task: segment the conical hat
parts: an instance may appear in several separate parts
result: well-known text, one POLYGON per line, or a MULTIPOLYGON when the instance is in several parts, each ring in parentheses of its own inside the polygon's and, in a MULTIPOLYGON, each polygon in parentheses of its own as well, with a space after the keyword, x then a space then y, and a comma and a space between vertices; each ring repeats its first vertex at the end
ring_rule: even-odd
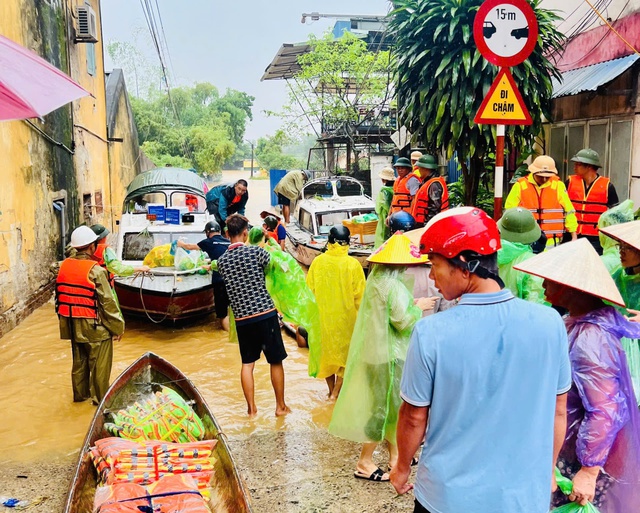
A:
POLYGON ((617 241, 631 246, 640 252, 640 220, 618 224, 606 227, 600 228, 601 232, 617 241))
POLYGON ((413 245, 419 248, 421 239, 426 230, 426 226, 422 228, 420 228, 405 232, 404 235, 409 238, 409 239, 413 245))
POLYGON ((625 306, 624 301, 600 257, 587 239, 582 238, 575 241, 566 243, 530 258, 514 266, 514 269, 550 280, 590 294, 620 306, 625 306))
POLYGON ((400 232, 396 232, 366 260, 371 263, 395 265, 414 265, 423 264, 428 261, 427 255, 421 255, 418 246, 414 245, 408 237, 400 232))

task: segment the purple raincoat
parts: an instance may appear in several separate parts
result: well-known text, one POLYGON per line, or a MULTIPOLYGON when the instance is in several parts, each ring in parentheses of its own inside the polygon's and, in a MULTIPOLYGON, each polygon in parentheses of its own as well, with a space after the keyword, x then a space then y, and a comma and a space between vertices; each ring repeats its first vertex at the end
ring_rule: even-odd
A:
POLYGON ((581 466, 602 466, 604 470, 598 479, 594 503, 602 513, 631 513, 640 510, 640 418, 625 355, 620 343, 620 337, 640 338, 640 324, 631 323, 612 307, 605 307, 580 317, 568 317, 565 321, 568 333, 573 385, 568 394, 568 421, 565 442, 561 451, 558 466, 563 474, 572 479, 581 466))

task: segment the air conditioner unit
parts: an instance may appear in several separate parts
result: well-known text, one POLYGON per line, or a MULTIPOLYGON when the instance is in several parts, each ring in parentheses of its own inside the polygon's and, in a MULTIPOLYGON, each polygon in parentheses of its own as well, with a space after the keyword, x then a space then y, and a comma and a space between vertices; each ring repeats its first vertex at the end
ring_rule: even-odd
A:
POLYGON ((95 12, 90 5, 77 6, 77 19, 78 21, 75 40, 76 43, 95 43, 98 41, 97 36, 97 24, 95 12))

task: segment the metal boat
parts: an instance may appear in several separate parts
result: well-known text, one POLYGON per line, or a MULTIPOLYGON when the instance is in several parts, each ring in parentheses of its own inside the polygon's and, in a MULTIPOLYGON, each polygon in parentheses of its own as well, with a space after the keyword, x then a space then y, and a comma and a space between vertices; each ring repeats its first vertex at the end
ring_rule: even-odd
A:
POLYGON ((127 407, 147 396, 154 385, 162 385, 170 388, 189 401, 196 414, 202 419, 205 429, 205 438, 218 440, 213 453, 215 460, 211 499, 214 511, 230 513, 251 513, 252 509, 248 492, 230 452, 227 440, 206 402, 194 385, 181 371, 164 359, 152 353, 146 353, 128 367, 113 383, 98 407, 83 444, 67 497, 64 513, 85 513, 93 511, 93 503, 97 482, 97 474, 88 452, 98 439, 113 436, 105 428, 109 413, 127 407))
MULTIPOLYGON (((155 247, 181 239, 189 243, 196 243, 204 238, 203 232, 205 224, 215 218, 206 211, 205 195, 208 190, 206 182, 194 172, 177 168, 168 167, 151 170, 136 176, 127 189, 117 235, 116 254, 125 264, 140 266, 147 253, 155 247)), ((147 316, 152 322, 173 321, 209 314, 214 310, 213 292, 210 274, 201 275, 191 271, 182 271, 169 267, 156 267, 148 273, 126 277, 115 277, 115 289, 123 312, 130 315, 147 316)))
MULTIPOLYGON (((310 265, 314 258, 324 250, 331 227, 342 224, 342 221, 349 220, 356 216, 375 212, 375 203, 371 198, 365 195, 362 183, 352 177, 338 176, 332 176, 309 180, 302 190, 290 223, 287 227, 287 238, 285 248, 297 261, 306 266, 310 265)), ((352 236, 349 254, 354 257, 366 268, 368 265, 366 260, 372 253, 374 242, 374 235, 352 236)))

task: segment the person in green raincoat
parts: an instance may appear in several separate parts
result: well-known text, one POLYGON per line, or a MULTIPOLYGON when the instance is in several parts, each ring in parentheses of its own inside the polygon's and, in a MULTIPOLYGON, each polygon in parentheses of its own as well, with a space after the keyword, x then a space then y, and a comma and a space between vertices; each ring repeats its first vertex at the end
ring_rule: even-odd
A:
POLYGON ((544 304, 544 289, 542 285, 543 279, 513 269, 514 265, 534 256, 531 245, 540 238, 541 230, 531 212, 525 208, 515 207, 506 210, 497 224, 500 231, 502 246, 497 255, 499 271, 499 276, 515 296, 528 301, 544 304))
POLYGON ((319 352, 310 349, 309 364, 309 374, 314 377, 326 379, 329 390, 328 398, 334 401, 338 397, 342 384, 351 339, 358 311, 366 283, 362 265, 353 257, 349 256, 350 232, 346 226, 332 226, 328 236, 327 250, 312 261, 307 276, 307 284, 315 296, 320 314, 321 339, 319 352))
POLYGON ((395 175, 394 170, 390 167, 386 167, 378 174, 382 181, 383 185, 376 199, 375 211, 378 217, 378 223, 376 229, 374 248, 380 247, 391 235, 390 229, 386 222, 389 212, 393 196, 393 185, 395 181, 395 175))
MULTIPOLYGON (((618 243, 621 266, 613 272, 613 278, 627 307, 633 310, 640 310, 640 221, 634 221, 600 228, 600 232, 613 239, 618 243)), ((640 339, 631 339, 623 337, 620 342, 626 354, 637 402, 640 406, 640 339)))
MULTIPOLYGON (((632 200, 626 200, 604 212, 600 217, 598 221, 598 228, 600 229, 619 224, 633 221, 634 211, 633 212, 634 204, 632 200)), ((609 237, 600 232, 599 236, 600 244, 603 250, 601 258, 611 275, 621 267, 620 255, 618 249, 618 243, 609 237)))
POLYGON ((377 444, 386 440, 389 446, 389 468, 393 467, 397 460, 396 431, 400 403, 400 380, 412 330, 415 324, 422 316, 422 311, 433 307, 434 300, 423 298, 414 301, 412 285, 405 274, 406 266, 426 264, 427 260, 404 234, 396 233, 376 252, 368 260, 372 265, 351 341, 342 391, 335 406, 329 428, 331 434, 356 442, 364 443, 354 474, 356 478, 374 481, 389 481, 389 475, 374 463, 372 457, 377 444))

